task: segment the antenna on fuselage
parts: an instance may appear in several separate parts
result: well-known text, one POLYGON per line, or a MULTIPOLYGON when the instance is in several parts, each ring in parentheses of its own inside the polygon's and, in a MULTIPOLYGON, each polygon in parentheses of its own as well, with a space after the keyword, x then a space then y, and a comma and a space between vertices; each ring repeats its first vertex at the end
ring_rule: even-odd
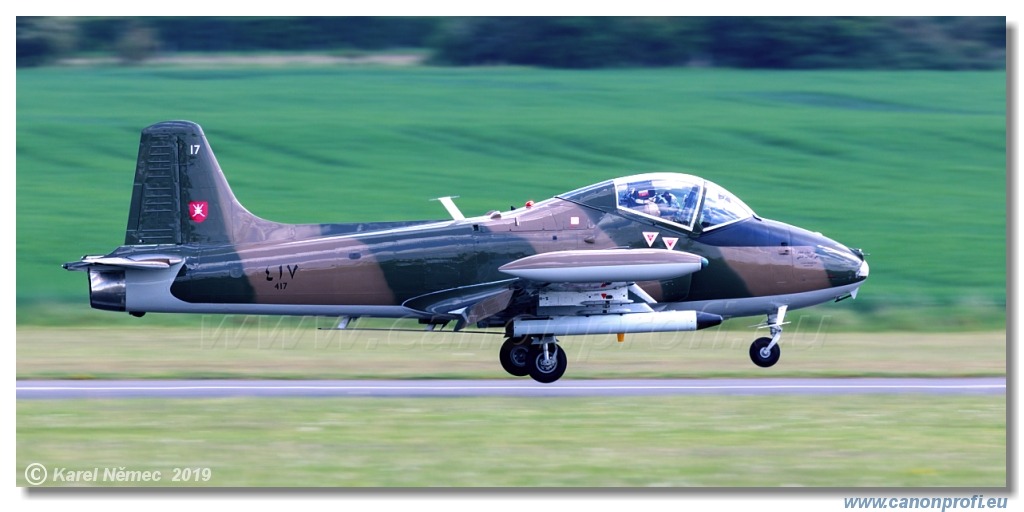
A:
POLYGON ((453 200, 454 198, 458 198, 460 196, 446 196, 432 199, 431 200, 440 201, 447 211, 454 220, 461 220, 466 219, 464 215, 455 204, 453 200))

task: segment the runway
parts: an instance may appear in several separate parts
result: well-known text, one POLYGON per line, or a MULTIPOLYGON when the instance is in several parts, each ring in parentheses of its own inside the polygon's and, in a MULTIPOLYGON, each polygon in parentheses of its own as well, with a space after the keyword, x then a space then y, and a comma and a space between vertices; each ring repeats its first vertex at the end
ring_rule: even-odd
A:
POLYGON ((540 384, 528 379, 514 380, 320 380, 316 381, 240 380, 32 381, 17 381, 17 399, 145 398, 300 397, 556 397, 702 395, 827 395, 882 394, 983 395, 1006 394, 1006 379, 1002 377, 987 378, 778 378, 722 379, 564 380, 551 384, 540 384))

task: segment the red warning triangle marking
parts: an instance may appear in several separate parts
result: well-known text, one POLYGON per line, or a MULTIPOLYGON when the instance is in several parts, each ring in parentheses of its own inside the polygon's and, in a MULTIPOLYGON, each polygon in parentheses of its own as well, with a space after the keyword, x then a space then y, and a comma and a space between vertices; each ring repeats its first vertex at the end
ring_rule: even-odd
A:
POLYGON ((663 237, 663 240, 667 249, 669 250, 673 250, 678 241, 678 238, 675 238, 663 237))
POLYGON ((657 240, 659 233, 655 232, 642 232, 649 247, 653 247, 654 242, 657 240))

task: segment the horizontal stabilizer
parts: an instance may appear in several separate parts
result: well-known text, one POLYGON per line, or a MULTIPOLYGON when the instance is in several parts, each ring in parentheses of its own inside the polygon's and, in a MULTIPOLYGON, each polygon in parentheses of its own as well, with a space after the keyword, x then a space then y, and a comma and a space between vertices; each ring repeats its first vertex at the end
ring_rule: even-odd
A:
POLYGON ((687 252, 658 249, 610 249, 606 250, 578 250, 549 252, 518 259, 499 268, 501 272, 532 281, 556 283, 630 282, 671 279, 697 272, 709 263, 705 258, 687 252))
POLYGON ((165 256, 149 257, 137 260, 124 257, 90 256, 85 256, 82 260, 63 264, 63 268, 70 271, 83 271, 87 270, 91 267, 112 267, 125 269, 144 270, 155 270, 166 269, 173 265, 181 262, 182 258, 174 256, 165 256))

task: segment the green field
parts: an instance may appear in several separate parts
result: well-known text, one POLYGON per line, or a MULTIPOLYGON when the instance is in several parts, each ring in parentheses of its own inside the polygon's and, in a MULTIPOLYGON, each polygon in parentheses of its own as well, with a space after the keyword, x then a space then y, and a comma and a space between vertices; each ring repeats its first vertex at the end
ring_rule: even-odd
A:
MULTIPOLYGON (((111 466, 168 473, 175 467, 210 467, 215 477, 197 486, 452 486, 607 487, 611 486, 742 487, 810 486, 815 487, 1002 487, 1006 485, 1006 396, 853 395, 852 396, 497 398, 422 398, 23 400, 17 402, 18 484, 22 486, 25 467, 34 462, 73 469, 111 466)), ((359 332, 316 331, 312 325, 211 323, 201 328, 86 328, 18 327, 17 374, 18 379, 185 378, 371 379, 507 378, 495 361, 499 336, 367 331, 359 332)), ((1004 333, 920 334, 845 334, 824 332, 798 321, 787 334, 782 362, 769 370, 753 368, 746 356, 750 332, 714 329, 695 333, 632 335, 621 345, 610 336, 570 337, 562 341, 570 360, 570 378, 812 376, 1006 376, 1006 339, 1004 333)), ((166 480, 159 485, 183 486, 166 480)))
MULTIPOLYGON (((397 69, 311 67, 233 68, 110 68, 17 70, 17 322, 43 324, 94 323, 117 315, 82 312, 87 306, 85 277, 60 270, 60 264, 87 254, 106 253, 122 242, 140 129, 160 120, 185 118, 202 124, 238 197, 255 214, 285 222, 356 221, 445 217, 443 209, 429 198, 455 193, 462 209, 470 215, 542 198, 600 180, 636 172, 668 170, 698 173, 734 191, 761 215, 802 226, 868 252, 872 275, 857 301, 831 308, 859 315, 841 326, 856 329, 950 330, 1004 330, 1006 294, 1006 76, 1004 72, 786 72, 691 69, 568 71, 498 68, 453 69, 420 67, 397 69)), ((166 322, 146 317, 138 325, 166 322)))
MULTIPOLYGON (((628 487, 656 486, 687 487, 1006 487, 1006 409, 1004 396, 963 397, 858 395, 854 396, 554 398, 371 399, 367 398, 153 400, 25 400, 17 402, 18 485, 25 486, 24 469, 33 462, 65 468, 122 467, 138 471, 160 470, 169 480, 173 467, 208 467, 213 478, 191 486, 313 487, 317 486, 412 487, 429 486, 628 487)), ((184 486, 164 480, 159 485, 184 486)))
MULTIPOLYGON (((19 326, 17 330, 17 379, 205 379, 209 378, 346 379, 450 379, 509 378, 498 365, 497 354, 502 337, 494 335, 360 331, 317 331, 311 323, 296 327, 250 316, 248 324, 208 324, 201 328, 60 328, 19 326)), ((783 337, 781 363, 769 369, 754 368, 748 357, 748 346, 756 335, 752 330, 736 331, 712 329, 693 333, 668 333, 627 336, 625 343, 617 343, 614 336, 571 336, 560 340, 570 362, 566 378, 852 377, 862 376, 897 377, 1005 376, 1007 372, 1005 332, 940 334, 834 333, 795 321, 783 337)))

